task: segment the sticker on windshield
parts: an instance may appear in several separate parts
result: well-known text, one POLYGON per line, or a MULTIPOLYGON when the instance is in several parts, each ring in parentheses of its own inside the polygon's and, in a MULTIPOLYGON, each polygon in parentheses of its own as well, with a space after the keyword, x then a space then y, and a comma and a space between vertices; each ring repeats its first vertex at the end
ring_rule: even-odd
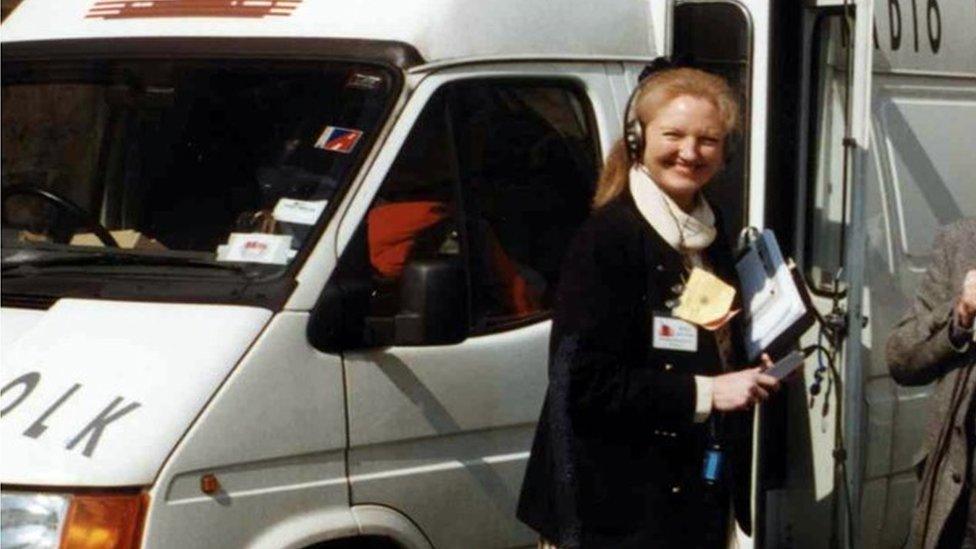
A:
POLYGON ((279 235, 259 233, 231 233, 227 244, 217 247, 217 261, 225 261, 246 262, 283 265, 287 263, 289 258, 294 255, 291 250, 292 235, 279 235))
POLYGON ((367 90, 371 91, 377 89, 382 85, 383 81, 382 77, 380 76, 356 72, 351 75, 345 86, 351 88, 367 90))
POLYGON ((327 126, 323 131, 313 146, 320 149, 348 154, 353 151, 358 141, 362 135, 362 131, 358 130, 331 126, 327 126))
POLYGON ((318 220, 325 208, 328 202, 327 200, 311 201, 287 198, 281 198, 277 203, 272 213, 275 220, 282 222, 306 225, 314 225, 318 220))

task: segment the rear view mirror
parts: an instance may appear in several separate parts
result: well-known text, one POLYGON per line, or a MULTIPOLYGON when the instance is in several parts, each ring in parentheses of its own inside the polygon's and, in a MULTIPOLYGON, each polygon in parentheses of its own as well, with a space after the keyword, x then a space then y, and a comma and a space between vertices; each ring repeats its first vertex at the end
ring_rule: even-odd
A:
POLYGON ((372 287, 368 280, 363 281, 353 279, 340 281, 330 281, 311 314, 307 328, 307 335, 310 342, 318 350, 329 353, 338 353, 344 350, 364 347, 365 321, 367 315, 372 287))

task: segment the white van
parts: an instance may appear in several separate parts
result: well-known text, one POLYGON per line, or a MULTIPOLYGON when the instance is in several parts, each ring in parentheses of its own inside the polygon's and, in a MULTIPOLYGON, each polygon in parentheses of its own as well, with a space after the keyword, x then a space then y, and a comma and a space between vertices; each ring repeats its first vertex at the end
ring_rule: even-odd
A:
MULTIPOLYGON (((2 24, 2 362, 0 404, 3 545, 14 547, 514 547, 535 545, 535 534, 514 518, 515 503, 545 387, 549 308, 563 250, 587 212, 600 162, 621 130, 624 104, 645 62, 664 53, 690 53, 700 66, 727 75, 743 96, 748 120, 734 159, 711 191, 734 235, 745 225, 774 227, 814 283, 836 271, 833 249, 873 236, 872 199, 853 192, 875 178, 850 177, 851 201, 851 230, 839 235, 845 86, 866 86, 871 74, 837 61, 852 40, 862 60, 871 44, 840 33, 842 2, 561 0, 327 2, 323 0, 24 0, 2 24)), ((807 407, 815 362, 781 400, 763 411, 756 438, 756 547, 827 547, 832 529, 862 547, 897 547, 911 509, 908 454, 922 433, 914 414, 878 415, 921 400, 872 377, 842 399, 853 426, 870 417, 872 426, 847 437, 850 490, 838 490, 831 455, 837 406, 807 407), (862 502, 846 519, 840 495, 862 502)), ((932 59, 951 59, 925 79, 893 69, 875 75, 875 150, 902 151, 898 137, 928 130, 970 135, 976 110, 975 14, 932 0, 917 15, 939 13, 939 49, 922 33, 911 62, 932 69, 932 59), (890 118, 943 93, 952 107, 890 118)), ((923 156, 935 167, 915 179, 923 196, 934 172, 946 185, 934 221, 974 214, 973 186, 956 177, 973 173, 972 159, 941 140, 921 136, 900 165, 913 170, 923 156)), ((845 381, 884 373, 870 347, 846 358, 845 381)), ((869 274, 866 307, 898 305, 869 274)), ((897 223, 886 217, 886 227, 915 227, 912 198, 903 199, 897 223)), ((871 320, 866 343, 878 348, 874 310, 861 309, 871 320)), ((862 302, 855 283, 837 303, 862 302)), ((895 1, 877 0, 879 25, 895 1)), ((912 289, 908 280, 897 294, 903 303, 912 289)), ((877 189, 903 189, 896 178, 877 189)), ((913 229, 884 233, 906 239, 913 229)), ((849 116, 870 113, 862 103, 849 116)))

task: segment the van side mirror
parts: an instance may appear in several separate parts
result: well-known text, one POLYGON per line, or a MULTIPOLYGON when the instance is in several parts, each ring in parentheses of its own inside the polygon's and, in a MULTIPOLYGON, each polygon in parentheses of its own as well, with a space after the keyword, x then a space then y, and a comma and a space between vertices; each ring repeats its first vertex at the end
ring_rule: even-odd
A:
POLYGON ((468 336, 469 310, 465 272, 461 264, 455 259, 434 259, 410 262, 404 268, 400 284, 398 310, 394 315, 371 316, 371 301, 376 299, 373 284, 369 277, 343 276, 329 282, 311 314, 307 329, 308 339, 314 347, 324 352, 336 353, 346 350, 397 345, 444 345, 462 342, 468 336))
POLYGON ((321 351, 329 353, 338 353, 342 350, 365 347, 365 322, 369 304, 371 285, 368 278, 364 281, 346 281, 338 282, 330 280, 310 315, 306 331, 307 338, 312 346, 321 351))
POLYGON ((401 282, 400 299, 400 310, 394 318, 394 342, 399 345, 439 345, 459 343, 468 336, 469 310, 464 269, 456 259, 431 259, 411 262, 405 266, 401 282))

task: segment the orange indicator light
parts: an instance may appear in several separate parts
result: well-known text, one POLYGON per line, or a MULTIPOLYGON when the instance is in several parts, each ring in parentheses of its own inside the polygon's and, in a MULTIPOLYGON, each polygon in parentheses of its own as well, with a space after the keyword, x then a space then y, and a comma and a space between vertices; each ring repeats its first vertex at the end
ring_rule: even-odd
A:
POLYGON ((144 494, 77 494, 72 498, 62 539, 61 549, 137 549, 140 544, 143 520, 148 504, 148 496, 144 494))
POLYGON ((220 490, 220 482, 214 474, 206 474, 201 477, 201 491, 205 494, 211 495, 220 490))

